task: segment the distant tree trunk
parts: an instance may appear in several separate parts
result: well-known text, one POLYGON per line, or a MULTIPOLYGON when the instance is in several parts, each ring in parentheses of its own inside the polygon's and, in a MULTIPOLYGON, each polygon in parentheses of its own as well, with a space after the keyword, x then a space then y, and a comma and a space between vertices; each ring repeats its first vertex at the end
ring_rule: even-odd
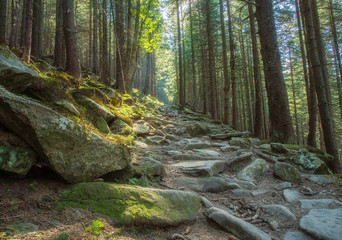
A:
POLYGON ((333 47, 335 56, 336 68, 336 76, 339 99, 340 113, 342 119, 342 67, 341 56, 339 47, 338 43, 338 39, 337 34, 335 20, 333 9, 332 0, 329 1, 330 19, 330 26, 332 34, 333 42, 333 47))
POLYGON ((7 8, 7 0, 1 0, 0 3, 0 44, 5 44, 6 34, 7 20, 7 16, 6 12, 7 8))
POLYGON ((335 172, 340 172, 341 170, 338 153, 337 145, 335 139, 333 128, 333 123, 330 112, 323 79, 322 66, 320 60, 318 51, 319 51, 316 40, 318 36, 316 34, 313 18, 314 13, 311 5, 312 1, 301 1, 303 9, 305 21, 305 26, 307 34, 307 42, 308 50, 307 52, 309 57, 315 83, 315 87, 317 96, 321 123, 323 131, 325 145, 327 153, 331 154, 335 159, 331 162, 327 163, 331 170, 335 172))
MULTIPOLYGON (((21 29, 20 33, 21 31, 20 38, 20 48, 23 49, 24 45, 25 37, 25 33, 26 17, 26 4, 27 0, 25 0, 23 1, 22 14, 21 29)), ((1 9, 1 5, 0 7, 1 9)), ((0 28, 1 30, 1 26, 0 28)))
POLYGON ((93 51, 93 70, 94 74, 98 74, 99 73, 99 69, 98 44, 98 30, 99 26, 98 21, 99 16, 98 11, 98 4, 97 0, 92 0, 93 2, 93 47, 92 45, 93 51))
POLYGON ((56 21, 55 40, 55 48, 54 63, 54 67, 55 65, 57 69, 63 69, 64 67, 64 56, 63 52, 64 50, 63 45, 64 41, 63 28, 63 11, 62 0, 57 0, 56 3, 56 21))
POLYGON ((148 91, 150 90, 151 76, 151 68, 152 54, 151 52, 147 52, 146 55, 146 74, 145 83, 143 91, 143 93, 147 95, 147 94, 151 93, 148 91))
POLYGON ((290 73, 292 89, 294 109, 295 124, 296 128, 296 144, 298 144, 300 143, 299 138, 299 128, 298 121, 297 110, 296 97, 294 83, 293 70, 292 63, 292 59, 291 48, 290 43, 288 47, 289 51, 289 55, 290 73))
POLYGON ((224 79, 224 115, 223 119, 224 123, 229 124, 229 104, 228 104, 230 85, 229 75, 228 68, 227 49, 226 42, 226 36, 224 20, 223 1, 224 0, 220 0, 220 16, 221 28, 222 48, 223 67, 224 79))
POLYGON ((293 143, 293 129, 290 114, 285 82, 282 72, 282 68, 279 50, 277 41, 277 37, 273 12, 272 0, 256 0, 257 7, 256 8, 256 15, 258 23, 262 57, 264 65, 265 80, 268 97, 269 113, 271 124, 270 134, 272 139, 270 140, 285 143, 293 143))
POLYGON ((232 17, 230 11, 230 4, 228 0, 227 1, 228 21, 229 42, 230 48, 230 63, 232 91, 232 125, 234 129, 238 129, 237 122, 238 115, 237 102, 237 90, 236 84, 235 63, 235 57, 236 59, 235 52, 235 48, 234 37, 232 29, 232 17))
POLYGON ((93 26, 92 28, 93 22, 93 15, 92 17, 93 9, 93 0, 90 0, 89 3, 89 57, 88 61, 89 63, 89 68, 92 69, 93 69, 93 50, 92 52, 93 44, 93 26))
POLYGON ((193 31, 193 24, 192 13, 192 9, 191 0, 189 0, 189 4, 190 22, 190 27, 191 45, 191 56, 192 62, 191 60, 192 66, 192 98, 193 106, 194 110, 196 110, 197 102, 197 86, 196 77, 195 58, 194 42, 193 31))
POLYGON ((184 89, 183 88, 184 85, 183 84, 184 79, 183 78, 183 67, 182 54, 181 39, 180 20, 180 19, 179 0, 176 0, 177 16, 177 39, 178 53, 178 57, 179 71, 178 69, 179 75, 179 82, 178 87, 179 103, 180 106, 184 108, 185 104, 183 97, 184 96, 183 93, 184 89))
POLYGON ((33 7, 33 13, 32 32, 31 52, 31 53, 34 57, 39 58, 40 58, 41 53, 40 52, 40 35, 41 31, 40 29, 41 25, 40 23, 42 11, 42 0, 34 0, 33 7))
POLYGON ((10 48, 16 48, 17 36, 18 19, 19 15, 20 5, 18 0, 14 1, 14 3, 15 6, 14 9, 12 25, 11 32, 9 40, 9 44, 10 48))
POLYGON ((77 43, 76 32, 75 19, 74 0, 64 0, 63 3, 63 30, 65 38, 66 52, 66 67, 65 71, 77 79, 81 80, 81 74, 80 63, 78 54, 77 43))
POLYGON ((252 4, 248 4, 249 13, 250 17, 250 21, 251 37, 252 43, 253 65, 253 70, 255 86, 255 92, 254 125, 254 137, 261 139, 262 137, 262 93, 261 78, 259 62, 259 52, 257 42, 256 33, 255 22, 253 14, 253 8, 252 4))
POLYGON ((216 80, 215 65, 214 52, 212 31, 211 22, 211 18, 210 4, 210 0, 206 0, 206 17, 207 37, 208 44, 209 62, 209 84, 210 88, 209 92, 210 100, 210 110, 211 116, 213 119, 217 119, 217 107, 216 100, 217 96, 216 87, 216 80))
POLYGON ((23 55, 23 59, 25 62, 29 62, 30 60, 31 44, 32 26, 32 14, 33 0, 27 0, 26 9, 26 23, 25 38, 23 55))
POLYGON ((313 21, 313 26, 315 31, 317 47, 319 59, 321 66, 322 74, 324 82, 324 86, 328 103, 329 109, 332 116, 333 114, 331 104, 331 97, 329 79, 327 65, 326 57, 323 40, 321 34, 320 26, 321 28, 321 26, 318 14, 318 12, 316 0, 311 0, 312 15, 313 21))
POLYGON ((102 35, 102 56, 101 77, 101 81, 108 86, 110 85, 110 79, 108 75, 108 42, 107 23, 107 2, 108 1, 104 0, 102 2, 102 28, 103 26, 102 35))
POLYGON ((117 69, 116 84, 115 88, 125 91, 125 81, 123 61, 125 59, 124 52, 125 35, 124 30, 124 23, 123 0, 116 0, 115 3, 116 19, 116 23, 114 28, 116 34, 114 34, 116 40, 117 52, 116 50, 117 56, 117 69))

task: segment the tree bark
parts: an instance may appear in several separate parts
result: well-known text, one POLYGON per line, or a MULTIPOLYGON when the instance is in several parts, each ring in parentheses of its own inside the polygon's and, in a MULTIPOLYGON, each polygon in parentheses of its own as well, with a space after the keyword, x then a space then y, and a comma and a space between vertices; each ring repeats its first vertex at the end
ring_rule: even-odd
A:
POLYGON ((209 82, 210 88, 209 92, 210 100, 210 110, 211 116, 213 119, 217 119, 217 108, 216 99, 217 95, 216 90, 216 80, 215 65, 214 52, 212 30, 211 23, 212 25, 211 18, 210 0, 206 0, 206 17, 207 37, 208 44, 209 62, 209 82))
POLYGON ((10 48, 15 48, 17 44, 16 45, 17 39, 17 35, 18 19, 19 15, 20 5, 18 0, 15 0, 14 5, 15 5, 14 9, 12 25, 11 32, 9 40, 9 44, 10 48))
POLYGON ((309 57, 314 80, 317 97, 321 123, 324 139, 326 151, 331 155, 334 156, 334 161, 327 163, 333 172, 340 172, 341 168, 339 160, 337 144, 336 144, 333 127, 333 122, 331 116, 325 89, 324 84, 324 80, 322 70, 322 66, 320 60, 318 51, 319 51, 316 40, 318 37, 316 34, 313 18, 314 13, 312 7, 312 1, 301 1, 303 9, 305 22, 305 26, 307 34, 307 44, 308 48, 307 52, 309 57))
POLYGON ((181 39, 180 20, 180 19, 179 0, 176 0, 177 22, 177 38, 178 54, 178 58, 179 70, 178 68, 179 76, 178 92, 179 98, 179 105, 182 107, 186 106, 183 98, 184 95, 183 94, 184 89, 183 88, 184 85, 183 84, 184 79, 183 78, 183 67, 182 54, 181 39))
POLYGON ((33 7, 33 11, 32 30, 32 36, 31 49, 31 53, 34 57, 39 58, 40 58, 41 53, 40 52, 40 36, 41 32, 40 28, 41 28, 40 23, 42 11, 42 1, 40 0, 34 0, 33 7))
POLYGON ((26 23, 25 38, 23 56, 23 60, 28 63, 30 60, 31 45, 32 29, 32 14, 33 0, 27 0, 26 9, 26 23))
POLYGON ((55 40, 55 48, 54 63, 54 67, 55 65, 57 69, 63 69, 64 67, 64 56, 63 52, 64 50, 63 45, 64 41, 63 28, 63 11, 62 0, 57 0, 56 3, 56 21, 55 40))
POLYGON ((224 0, 219 0, 220 6, 220 16, 221 28, 222 48, 223 70, 224 78, 224 113, 223 122, 227 124, 229 124, 229 106, 228 101, 229 97, 230 83, 228 68, 227 50, 226 41, 226 36, 224 20, 223 1, 224 0))
POLYGON ((192 95, 193 109, 196 110, 197 104, 197 86, 196 77, 195 58, 194 43, 193 28, 192 9, 191 0, 189 0, 189 4, 190 24, 190 28, 191 46, 191 56, 192 62, 191 60, 192 66, 192 95))
POLYGON ((98 4, 97 0, 92 0, 93 2, 93 47, 92 45, 93 51, 93 71, 96 75, 97 74, 99 73, 99 69, 98 44, 98 30, 99 26, 98 21, 99 16, 98 11, 98 4))
POLYGON ((7 0, 1 0, 0 3, 0 44, 5 44, 6 34, 7 20, 7 16, 6 12, 7 8, 7 0))
POLYGON ((254 137, 261 139, 262 137, 262 105, 261 78, 259 62, 259 52, 257 42, 256 33, 255 22, 253 14, 253 8, 252 4, 248 4, 248 11, 249 9, 251 36, 252 44, 253 66, 253 71, 255 86, 255 96, 254 117, 254 137))
POLYGON ((26 4, 27 0, 25 0, 23 1, 22 14, 21 29, 20 33, 21 31, 20 38, 20 48, 23 49, 24 45, 25 37, 25 33, 26 17, 26 4))
POLYGON ((63 30, 65 39, 66 51, 66 67, 65 71, 71 75, 72 76, 79 80, 81 79, 81 74, 80 63, 78 53, 76 33, 75 19, 74 0, 64 0, 63 3, 63 30))
POLYGON ((290 115, 287 92, 286 91, 286 87, 283 76, 279 50, 277 41, 277 37, 273 12, 272 0, 256 0, 257 7, 256 8, 256 15, 258 23, 262 57, 264 65, 264 69, 267 93, 268 97, 269 115, 271 124, 270 133, 271 140, 276 142, 289 143, 293 143, 293 129, 290 115))
POLYGON ((101 72, 100 74, 101 82, 108 86, 110 85, 110 79, 108 75, 108 41, 107 22, 107 2, 108 1, 104 0, 102 2, 102 28, 103 26, 102 35, 102 61, 101 72))

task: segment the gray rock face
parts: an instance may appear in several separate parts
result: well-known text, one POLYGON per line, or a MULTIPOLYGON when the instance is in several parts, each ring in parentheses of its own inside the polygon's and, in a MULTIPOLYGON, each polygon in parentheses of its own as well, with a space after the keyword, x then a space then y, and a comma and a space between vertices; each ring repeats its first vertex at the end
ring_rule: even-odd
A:
POLYGON ((36 161, 36 155, 33 150, 29 148, 19 147, 13 147, 2 145, 0 142, 0 170, 18 174, 21 175, 25 175, 36 161))
POLYGON ((242 148, 248 148, 251 144, 249 140, 245 138, 237 137, 232 137, 232 139, 227 142, 232 146, 236 146, 242 148))
POLYGON ((237 174, 237 177, 242 180, 252 181, 256 179, 255 178, 263 174, 269 167, 269 166, 265 160, 261 159, 257 159, 251 163, 237 174))
POLYGON ((235 189, 238 187, 237 185, 233 183, 233 184, 229 183, 222 178, 218 177, 209 177, 205 178, 185 178, 177 179, 177 184, 186 187, 195 191, 204 192, 211 192, 216 193, 225 191, 229 189, 235 189))
POLYGON ((10 91, 20 93, 24 92, 29 85, 36 79, 38 79, 38 75, 31 69, 23 64, 12 52, 4 48, 0 48, 0 84, 10 91))
POLYGON ((230 168, 237 171, 240 170, 248 165, 252 160, 253 153, 251 152, 246 152, 248 153, 243 153, 235 157, 231 158, 227 160, 227 166, 228 164, 230 168))
POLYGON ((77 184, 62 193, 59 199, 59 204, 61 207, 70 206, 77 208, 83 208, 88 209, 91 205, 95 212, 108 215, 115 223, 122 224, 151 225, 160 226, 174 226, 186 222, 195 221, 197 213, 200 208, 200 199, 198 195, 191 192, 172 190, 165 190, 126 185, 103 183, 105 182, 97 182, 95 183, 85 183, 77 184))
POLYGON ((274 174, 279 177, 283 180, 285 181, 297 183, 302 182, 302 179, 300 174, 298 170, 292 165, 287 163, 277 162, 274 166, 274 174))
POLYGON ((247 222, 243 221, 243 220, 232 215, 227 212, 222 210, 215 207, 213 207, 208 210, 208 217, 213 220, 217 223, 226 231, 232 234, 238 238, 242 240, 271 240, 271 237, 267 234, 255 226, 247 222))
POLYGON ((231 191, 232 194, 237 197, 251 197, 252 195, 251 191, 250 190, 240 189, 235 189, 231 191))
POLYGON ((301 232, 293 231, 289 232, 287 232, 284 237, 284 240, 314 240, 314 239, 307 235, 301 232))
POLYGON ((193 176, 212 176, 223 171, 225 167, 225 162, 223 161, 217 160, 214 160, 210 161, 190 161, 180 162, 173 165, 174 166, 181 167, 182 171, 183 172, 189 174, 193 176))
POLYGON ((205 157, 219 157, 221 154, 218 152, 214 150, 202 149, 193 149, 194 152, 199 155, 205 157))
POLYGON ((342 235, 342 208, 337 209, 316 209, 310 210, 309 214, 301 218, 299 225, 301 229, 309 233, 315 237, 315 238, 329 240, 340 240, 342 235))
POLYGON ((220 150, 223 152, 238 151, 236 150, 242 149, 238 146, 222 146, 224 147, 220 147, 220 150))
POLYGON ((150 127, 146 125, 140 124, 134 124, 133 127, 133 131, 139 136, 144 135, 148 135, 150 130, 150 127))
POLYGON ((325 162, 320 159, 314 154, 309 152, 304 148, 299 150, 296 153, 290 157, 290 161, 297 165, 301 171, 309 173, 327 173, 327 167, 325 162))
POLYGON ((273 186, 274 189, 279 191, 283 190, 287 188, 290 188, 292 186, 290 182, 283 182, 279 183, 273 186))
POLYGON ((0 87, 0 122, 9 129, 24 140, 31 145, 35 152, 42 156, 52 169, 64 178, 67 182, 75 182, 90 181, 95 178, 110 172, 122 169, 130 163, 130 156, 125 148, 116 143, 109 141, 98 134, 87 129, 83 126, 38 103, 26 99, 15 95, 0 87))
POLYGON ((280 143, 271 143, 270 146, 272 151, 276 153, 283 154, 284 154, 288 153, 288 149, 285 147, 286 146, 280 143))
POLYGON ((136 168, 137 173, 141 175, 154 176, 163 176, 165 173, 165 168, 163 164, 161 162, 149 157, 145 157, 138 165, 136 168))
POLYGON ((286 207, 281 205, 267 205, 263 206, 266 211, 264 212, 274 217, 279 220, 290 221, 294 221, 297 219, 293 213, 286 207))
POLYGON ((301 204, 301 208, 306 209, 312 209, 327 208, 333 206, 342 206, 342 202, 339 201, 335 199, 304 199, 299 201, 301 204))
POLYGON ((200 149, 202 149, 211 148, 211 144, 210 146, 209 142, 199 142, 197 143, 190 143, 186 145, 183 149, 184 150, 200 149))
POLYGON ((316 183, 321 184, 330 184, 335 182, 333 178, 331 176, 327 175, 323 175, 309 174, 310 175, 305 175, 304 177, 309 180, 316 183))
POLYGON ((226 181, 230 183, 234 183, 240 185, 242 188, 252 190, 257 189, 256 185, 253 183, 249 181, 240 180, 233 178, 225 178, 226 181))
POLYGON ((200 123, 196 123, 192 125, 187 127, 185 130, 185 133, 187 133, 194 137, 208 134, 210 133, 210 129, 207 125, 200 123))
POLYGON ((297 190, 293 189, 286 189, 284 190, 283 191, 283 195, 286 201, 290 203, 295 201, 299 199, 300 195, 300 194, 297 190))
POLYGON ((37 231, 39 230, 39 226, 36 225, 32 223, 14 223, 16 224, 9 225, 5 227, 9 229, 6 232, 6 233, 11 235, 24 234, 37 231), (14 230, 9 230, 12 229, 14 230))

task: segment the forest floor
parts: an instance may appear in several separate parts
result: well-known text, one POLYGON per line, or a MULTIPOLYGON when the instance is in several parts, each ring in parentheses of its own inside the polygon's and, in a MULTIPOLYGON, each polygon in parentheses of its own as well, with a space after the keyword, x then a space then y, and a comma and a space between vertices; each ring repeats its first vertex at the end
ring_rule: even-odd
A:
MULTIPOLYGON (((113 223, 109 217, 99 214, 80 209, 68 208, 63 211, 58 211, 55 207, 56 198, 62 191, 70 186, 51 172, 42 174, 38 171, 23 179, 15 179, 8 176, 0 176, 0 239, 59 239, 63 239, 60 234, 66 233, 71 237, 67 239, 116 239, 120 240, 137 239, 145 240, 172 239, 211 240, 232 240, 239 239, 225 231, 216 223, 208 218, 206 208, 202 207, 197 216, 197 221, 194 223, 182 224, 178 226, 165 228, 146 226, 119 226, 113 223), (17 222, 32 223, 40 228, 36 231, 22 235, 16 235, 12 237, 1 232, 12 229, 8 226, 17 222), (92 224, 93 220, 99 219, 104 225, 100 234, 97 235, 85 230, 92 224)), ((310 210, 301 208, 299 201, 287 202, 284 198, 282 191, 275 190, 274 186, 283 181, 273 176, 273 167, 274 163, 268 162, 269 168, 263 175, 259 176, 253 182, 257 187, 258 193, 237 195, 230 190, 217 193, 201 192, 196 192, 212 202, 215 206, 226 207, 240 215, 244 215, 240 210, 247 206, 262 206, 272 204, 287 206, 296 217, 296 221, 278 221, 278 226, 271 226, 270 221, 263 221, 263 213, 259 214, 261 221, 255 223, 254 225, 275 239, 284 239, 284 235, 290 231, 298 231, 300 218, 307 214, 310 210)), ((139 148, 134 152, 135 158, 150 156, 164 163, 166 173, 159 182, 151 183, 151 187, 165 189, 174 189, 194 191, 176 181, 189 176, 182 172, 180 168, 173 165, 181 161, 174 159, 169 151, 198 154, 191 151, 181 150, 186 143, 206 142, 215 147, 206 150, 216 152, 220 159, 228 159, 236 157, 236 151, 230 151, 224 152, 220 151, 220 144, 226 144, 226 141, 214 140, 207 136, 193 137, 175 134, 176 138, 166 146, 158 145, 148 145, 148 147, 139 148)), ((341 188, 338 184, 320 184, 303 177, 303 183, 291 185, 290 189, 296 189, 300 194, 300 199, 339 199, 341 188), (310 194, 306 194, 307 189, 311 190, 310 194)), ((194 120, 186 115, 181 115, 165 113, 160 119, 175 123, 174 129, 177 133, 177 126, 193 124, 194 120)), ((219 176, 235 179, 237 172, 227 168, 219 176)), ((238 151, 245 153, 252 152, 252 158, 256 158, 254 146, 250 148, 242 148, 238 151)), ((257 213, 252 211, 248 216, 252 216, 257 213)), ((337 206, 328 206, 334 208, 337 206)))

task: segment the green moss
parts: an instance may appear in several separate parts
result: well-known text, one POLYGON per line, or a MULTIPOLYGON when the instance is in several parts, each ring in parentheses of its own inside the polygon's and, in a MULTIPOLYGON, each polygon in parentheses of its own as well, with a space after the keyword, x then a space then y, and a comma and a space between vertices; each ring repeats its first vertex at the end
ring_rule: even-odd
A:
POLYGON ((325 152, 323 150, 316 148, 306 145, 299 145, 289 144, 285 144, 286 147, 291 150, 298 150, 304 148, 308 151, 313 153, 320 154, 325 154, 325 152))
POLYGON ((105 121, 103 117, 98 117, 100 118, 97 118, 96 122, 96 126, 102 133, 107 134, 111 131, 110 130, 108 126, 106 121, 105 121))
POLYGON ((130 223, 142 223, 169 224, 180 221, 187 215, 192 215, 196 214, 200 206, 199 198, 195 194, 187 195, 191 202, 183 200, 185 194, 174 194, 166 193, 161 190, 155 190, 133 186, 104 183, 99 182, 97 183, 83 183, 75 185, 71 188, 63 193, 59 199, 58 205, 61 209, 67 206, 86 209, 92 208, 95 212, 104 214, 109 216, 117 223, 125 224, 130 223))

